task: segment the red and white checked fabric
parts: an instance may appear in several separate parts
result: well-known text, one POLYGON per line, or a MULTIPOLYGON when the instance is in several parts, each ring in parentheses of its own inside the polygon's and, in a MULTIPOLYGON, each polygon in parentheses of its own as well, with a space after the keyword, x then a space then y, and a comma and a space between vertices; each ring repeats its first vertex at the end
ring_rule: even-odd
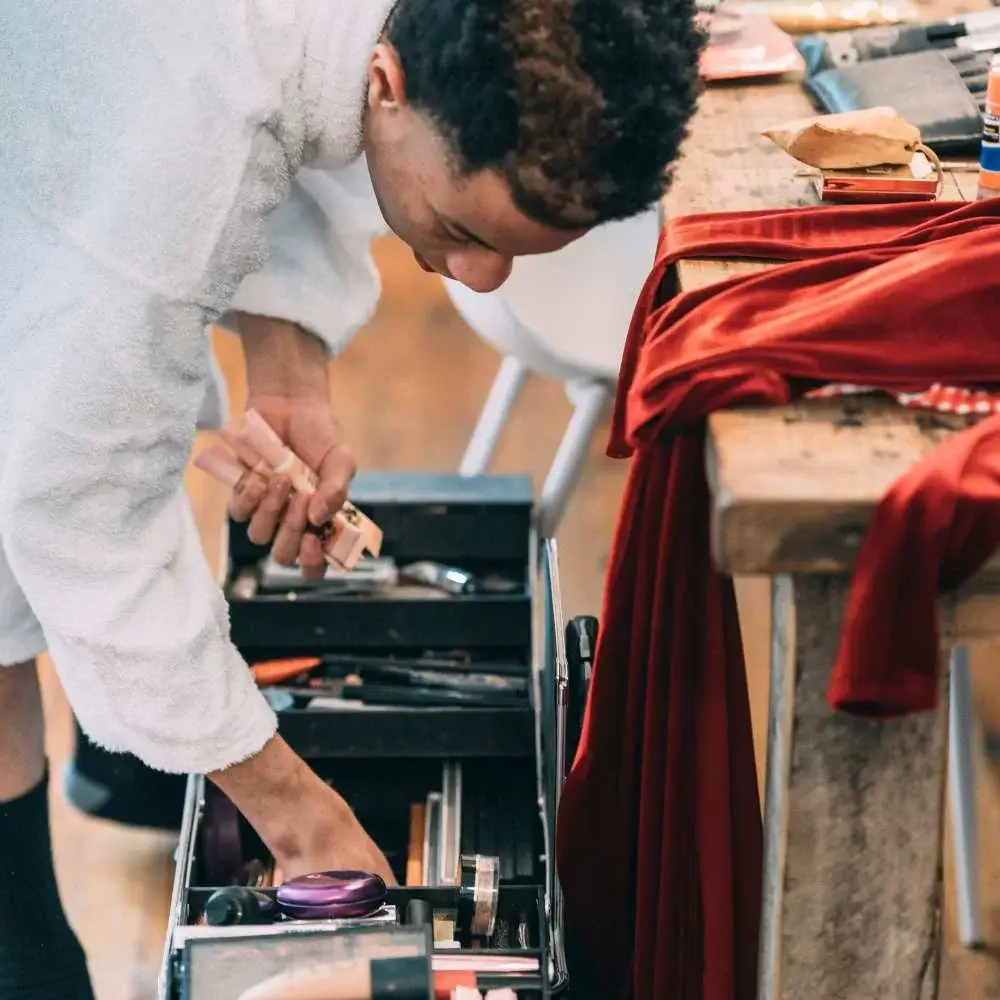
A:
MULTIPOLYGON (((932 410, 963 415, 988 415, 1000 413, 1000 390, 992 391, 950 387, 935 383, 925 391, 916 393, 885 393, 896 399, 900 405, 910 409, 932 410)), ((857 395, 886 391, 867 387, 849 384, 831 384, 808 392, 805 398, 812 399, 832 398, 849 395, 857 395)))

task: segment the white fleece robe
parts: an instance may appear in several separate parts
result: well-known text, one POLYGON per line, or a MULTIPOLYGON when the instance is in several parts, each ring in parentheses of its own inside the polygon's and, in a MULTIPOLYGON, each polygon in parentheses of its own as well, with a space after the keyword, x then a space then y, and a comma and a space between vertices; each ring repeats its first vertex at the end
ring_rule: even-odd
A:
POLYGON ((87 735, 105 748, 132 752, 154 767, 173 772, 208 772, 257 752, 275 730, 276 720, 229 639, 227 608, 203 554, 181 481, 210 375, 206 326, 234 308, 297 321, 319 334, 334 353, 370 315, 379 292, 367 245, 379 224, 359 157, 367 62, 392 4, 389 0, 67 0, 36 2, 0 2, 0 663, 11 664, 49 647, 71 703, 87 735))

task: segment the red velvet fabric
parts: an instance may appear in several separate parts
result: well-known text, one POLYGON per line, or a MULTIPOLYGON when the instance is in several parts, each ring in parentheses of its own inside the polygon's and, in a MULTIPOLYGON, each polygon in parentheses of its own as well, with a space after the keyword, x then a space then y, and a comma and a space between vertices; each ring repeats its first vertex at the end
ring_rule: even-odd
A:
MULTIPOLYGON (((742 648, 731 580, 713 570, 709 549, 708 498, 703 462, 705 418, 714 410, 735 406, 784 404, 822 383, 845 382, 915 392, 937 382, 958 386, 1000 382, 1000 199, 958 206, 941 203, 732 213, 678 219, 667 227, 629 330, 608 453, 633 458, 607 575, 598 650, 581 743, 564 792, 557 830, 557 859, 569 916, 585 958, 575 970, 574 993, 610 1000, 751 1000, 755 998, 762 839, 742 648), (789 261, 781 266, 678 295, 673 266, 678 259, 707 256, 789 261)), ((992 418, 950 440, 895 484, 879 505, 862 544, 829 690, 836 708, 883 717, 934 708, 937 688, 936 594, 970 576, 1000 543, 1000 418, 992 418)))

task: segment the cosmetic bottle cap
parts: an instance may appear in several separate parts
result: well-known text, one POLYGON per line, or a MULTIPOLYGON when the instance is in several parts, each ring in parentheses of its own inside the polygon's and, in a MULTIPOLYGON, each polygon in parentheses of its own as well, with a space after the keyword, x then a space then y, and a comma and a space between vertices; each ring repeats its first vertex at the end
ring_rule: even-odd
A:
POLYGON ((204 912, 207 925, 213 926, 230 926, 238 924, 245 915, 245 908, 240 900, 230 893, 217 893, 210 897, 206 903, 204 912))

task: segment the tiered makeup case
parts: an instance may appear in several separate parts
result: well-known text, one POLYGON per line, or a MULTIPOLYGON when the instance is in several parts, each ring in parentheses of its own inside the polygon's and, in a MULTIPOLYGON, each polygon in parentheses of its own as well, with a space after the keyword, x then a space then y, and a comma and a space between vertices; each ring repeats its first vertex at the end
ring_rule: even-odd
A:
MULTIPOLYGON (((473 971, 479 990, 509 986, 520 1000, 562 996, 569 988, 562 935, 561 899, 552 858, 557 800, 579 729, 590 657, 576 649, 573 687, 567 662, 555 543, 535 536, 531 481, 524 477, 372 474, 357 476, 350 497, 384 532, 383 552, 348 575, 311 587, 271 562, 267 550, 250 545, 242 525, 230 524, 228 593, 232 635, 278 712, 280 731, 316 772, 342 793, 389 860, 400 887, 387 889, 381 908, 360 917, 306 906, 307 918, 245 923, 218 915, 233 886, 251 887, 266 907, 281 897, 267 850, 220 791, 199 775, 188 778, 160 987, 161 1000, 238 1000, 261 979, 335 956, 431 956, 438 979, 473 971)), ((594 635, 582 630, 584 648, 594 635)))

